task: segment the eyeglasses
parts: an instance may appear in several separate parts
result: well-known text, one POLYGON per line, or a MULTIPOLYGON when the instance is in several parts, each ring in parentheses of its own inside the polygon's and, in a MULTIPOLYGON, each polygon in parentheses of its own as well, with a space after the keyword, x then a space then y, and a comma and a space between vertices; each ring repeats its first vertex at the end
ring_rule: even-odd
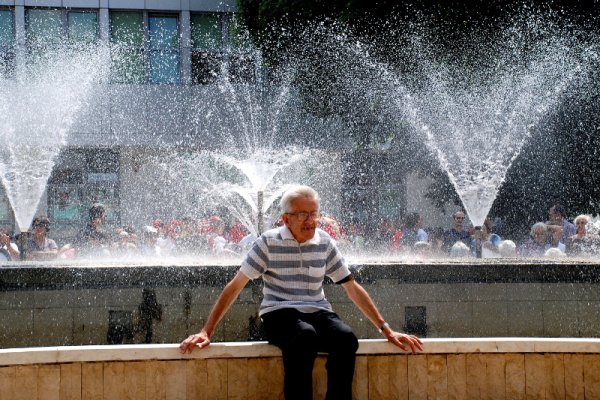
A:
POLYGON ((309 212, 311 213, 306 212, 290 213, 286 213, 284 214, 295 216, 301 221, 306 221, 310 217, 314 220, 320 219, 321 215, 320 212, 316 211, 314 212, 309 212))
POLYGON ((456 217, 453 219, 458 220, 463 220, 466 218, 464 217, 456 217))

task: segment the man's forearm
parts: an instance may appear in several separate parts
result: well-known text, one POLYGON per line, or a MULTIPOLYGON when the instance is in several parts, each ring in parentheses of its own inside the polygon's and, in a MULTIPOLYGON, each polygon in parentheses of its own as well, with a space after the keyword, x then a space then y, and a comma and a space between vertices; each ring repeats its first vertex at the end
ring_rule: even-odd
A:
POLYGON ((379 329, 385 321, 375 304, 365 289, 360 285, 354 281, 351 281, 343 285, 349 297, 353 302, 374 325, 379 329))
POLYGON ((215 303, 203 328, 201 329, 208 335, 209 339, 220 321, 237 298, 249 279, 239 273, 239 272, 225 287, 215 303))

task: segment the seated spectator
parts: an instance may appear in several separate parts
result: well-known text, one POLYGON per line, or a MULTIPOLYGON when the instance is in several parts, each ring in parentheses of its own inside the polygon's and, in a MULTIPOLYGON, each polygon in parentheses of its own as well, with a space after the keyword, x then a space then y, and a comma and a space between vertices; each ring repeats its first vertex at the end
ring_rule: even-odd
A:
POLYGON ((428 238, 427 234, 422 228, 422 218, 419 213, 414 212, 407 215, 405 220, 403 234, 400 240, 400 246, 406 250, 413 249, 415 244, 420 241, 423 242, 427 242, 428 238))
MULTIPOLYGON (((500 257, 499 249, 498 247, 502 240, 498 235, 492 232, 492 223, 491 219, 487 218, 481 228, 481 234, 482 258, 495 258, 500 257)), ((472 240, 472 251, 475 253, 476 240, 472 240)))
POLYGON ((576 233, 576 228, 573 223, 571 223, 566 219, 567 214, 565 208, 559 204, 555 204, 550 207, 548 212, 549 220, 547 223, 548 225, 553 224, 562 226, 562 234, 559 242, 566 244, 568 238, 576 233))
POLYGON ((552 248, 558 248, 561 252, 565 253, 566 249, 566 245, 562 241, 563 232, 564 228, 562 224, 559 224, 555 222, 550 222, 547 226, 548 230, 550 246, 552 248))
POLYGON ((17 245, 11 240, 8 229, 4 228, 0 228, 0 262, 17 261, 20 259, 20 252, 17 245))
POLYGON ((104 205, 100 203, 95 203, 89 210, 88 216, 89 220, 88 224, 79 233, 75 240, 75 247, 77 251, 77 256, 91 257, 106 256, 110 254, 109 247, 109 240, 108 235, 104 232, 103 227, 106 221, 106 213, 104 205))
POLYGON ((550 246, 548 239, 548 229, 546 224, 542 222, 536 222, 532 227, 530 231, 530 238, 520 247, 519 252, 521 256, 526 257, 542 257, 550 246))
POLYGON ((130 226, 124 226, 117 229, 116 232, 117 239, 114 241, 112 254, 116 256, 122 256, 129 257, 134 256, 139 254, 138 247, 138 240, 136 232, 134 228, 130 226))
POLYGON ((471 236, 468 231, 464 230, 465 215, 462 211, 458 211, 453 214, 453 220, 454 224, 453 228, 445 232, 444 233, 442 245, 442 250, 449 254, 454 244, 458 241, 463 242, 468 248, 471 244, 471 236))
POLYGON ((144 256, 161 256, 162 249, 158 243, 158 230, 152 226, 144 226, 141 231, 140 254, 144 256))
POLYGON ((29 237, 28 242, 28 247, 26 256, 28 260, 48 260, 55 259, 58 253, 58 247, 55 241, 47 237, 47 235, 50 230, 50 222, 48 218, 44 216, 40 216, 35 218, 32 223, 32 232, 29 237))
POLYGON ((362 228, 359 224, 355 222, 348 223, 346 237, 349 248, 353 250, 362 250, 365 245, 365 240, 364 233, 362 228))
POLYGON ((567 239, 566 248, 566 255, 587 256, 597 253, 600 249, 600 237, 588 234, 587 225, 590 221, 590 217, 586 215, 580 215, 575 218, 576 233, 567 239))
POLYGON ((500 242, 498 246, 498 250, 500 257, 505 258, 512 258, 517 256, 516 245, 512 240, 504 240, 500 242))

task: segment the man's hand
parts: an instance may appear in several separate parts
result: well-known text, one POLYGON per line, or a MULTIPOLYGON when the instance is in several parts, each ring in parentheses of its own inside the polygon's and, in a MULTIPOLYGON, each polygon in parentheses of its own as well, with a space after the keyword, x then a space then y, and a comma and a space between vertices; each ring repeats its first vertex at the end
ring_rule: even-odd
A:
POLYGON ((395 345, 405 351, 409 350, 406 345, 410 346, 410 350, 414 353, 423 350, 423 344, 419 338, 413 335, 405 334, 388 329, 384 334, 387 338, 389 342, 395 345))
POLYGON ((197 347, 201 349, 206 347, 210 344, 210 340, 208 336, 204 330, 199 333, 191 335, 186 339, 182 341, 179 347, 182 354, 190 353, 197 347))

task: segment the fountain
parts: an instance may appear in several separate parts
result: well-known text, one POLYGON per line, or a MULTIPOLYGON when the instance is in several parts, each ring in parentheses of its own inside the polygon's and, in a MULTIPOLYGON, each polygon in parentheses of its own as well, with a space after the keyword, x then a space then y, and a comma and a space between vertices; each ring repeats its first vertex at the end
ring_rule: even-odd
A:
MULTIPOLYGON (((277 78, 242 84, 221 76, 211 85, 152 86, 115 84, 102 94, 113 109, 128 106, 140 97, 145 106, 163 103, 167 111, 185 107, 190 113, 172 118, 173 126, 162 137, 148 121, 138 124, 137 115, 131 115, 133 131, 147 134, 125 138, 145 151, 123 150, 121 186, 131 191, 122 206, 126 215, 120 223, 147 225, 156 217, 165 219, 190 215, 198 219, 223 212, 245 226, 250 235, 259 235, 276 215, 273 203, 290 182, 312 183, 324 197, 323 208, 335 215, 339 211, 342 161, 341 152, 353 149, 356 130, 405 130, 423 140, 449 175, 474 225, 482 225, 510 168, 539 121, 549 114, 573 85, 587 86, 580 78, 587 69, 577 46, 570 46, 568 38, 553 37, 535 46, 516 46, 508 53, 529 55, 516 64, 500 58, 493 68, 477 73, 437 61, 420 37, 412 51, 420 50, 419 75, 406 75, 368 55, 366 47, 347 36, 331 39, 355 64, 334 66, 339 75, 339 96, 353 115, 337 117, 308 115, 301 106, 302 90, 295 87, 294 69, 277 78), (132 92, 121 104, 112 97, 132 92), (154 139, 154 148, 145 149, 147 137, 154 139), (168 143, 166 136, 185 132, 168 143)), ((598 327, 588 320, 598 284, 598 265, 593 261, 563 263, 502 260, 493 263, 401 258, 385 258, 376 249, 369 254, 375 261, 353 265, 356 277, 369 288, 397 327, 428 336, 596 336, 598 327), (568 313, 568 324, 560 320, 568 313)), ((221 287, 238 269, 228 260, 193 254, 188 260, 162 259, 93 260, 87 264, 77 260, 37 265, 33 268, 1 268, 3 294, 12 291, 8 322, 14 309, 32 318, 15 320, 14 331, 6 330, 1 339, 5 346, 23 346, 19 338, 34 337, 37 345, 106 343, 107 321, 112 340, 136 341, 136 321, 157 325, 143 340, 174 341, 196 327, 221 287), (160 312, 139 316, 146 298, 153 298, 151 310, 168 310, 159 323, 160 312)), ((18 107, 27 112, 19 119, 56 126, 54 143, 69 143, 65 133, 94 87, 92 73, 87 74, 92 79, 41 105, 18 107), (30 109, 45 109, 72 103, 71 114, 34 115, 30 109)), ((26 228, 36 208, 58 147, 43 156, 45 172, 36 180, 42 189, 18 188, 11 191, 11 184, 23 185, 39 175, 14 175, 32 163, 13 165, 3 178, 8 192, 28 195, 22 200, 11 197, 19 227, 26 228), (15 210, 31 201, 26 212, 15 210)), ((258 283, 246 288, 216 339, 237 340, 260 337, 255 308, 261 292, 258 283)), ((355 325, 360 337, 372 337, 371 328, 352 310, 341 306, 342 314, 355 325)), ((391 133, 380 142, 366 140, 359 144, 382 152, 404 144, 391 133)), ((329 286, 328 295, 337 301, 345 298, 329 286)), ((4 82, 0 93, 5 94, 16 81, 4 82)), ((28 140, 20 149, 32 155, 28 140)), ((23 129, 23 138, 40 130, 23 129)), ((4 125, 22 128, 13 119, 4 125)), ((152 116, 150 107, 137 114, 152 116)), ((11 112, 4 112, 0 118, 10 119, 11 112)), ((365 213, 373 211, 366 202, 365 213)))
POLYGON ((0 121, 3 146, 0 150, 0 177, 13 210, 17 228, 22 233, 26 233, 35 214, 53 168, 56 157, 68 140, 68 135, 71 127, 94 93, 94 89, 99 87, 102 77, 106 72, 106 49, 95 47, 91 49, 62 49, 46 53, 26 66, 22 66, 14 72, 15 77, 0 75, 0 121))

